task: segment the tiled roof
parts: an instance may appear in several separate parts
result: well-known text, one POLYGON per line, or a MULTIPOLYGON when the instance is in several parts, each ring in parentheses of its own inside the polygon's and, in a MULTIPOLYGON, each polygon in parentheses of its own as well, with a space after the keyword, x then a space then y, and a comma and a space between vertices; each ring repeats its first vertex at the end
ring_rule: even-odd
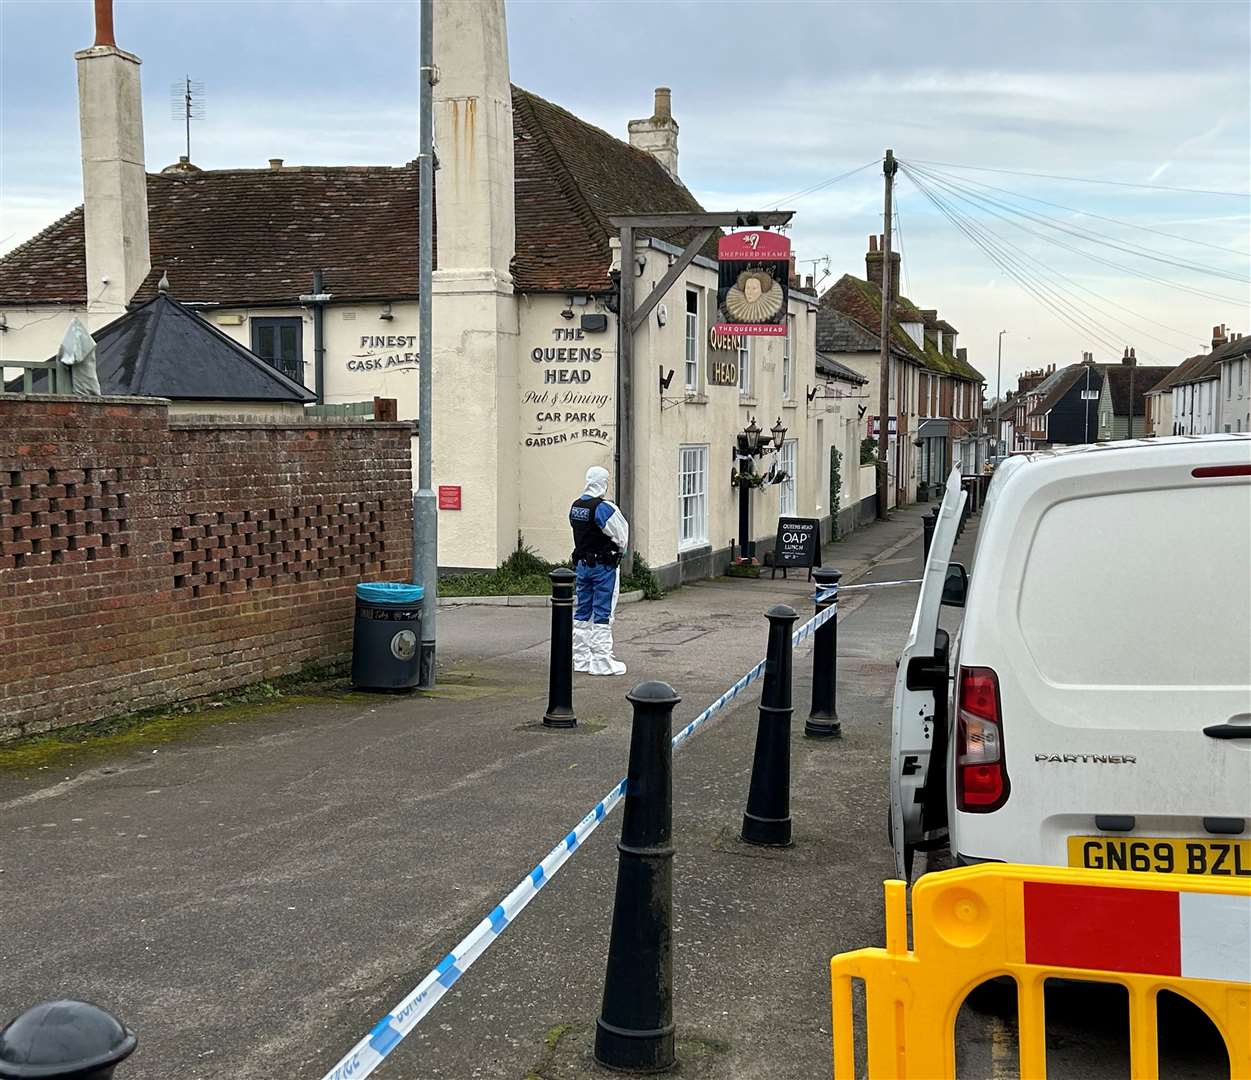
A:
POLYGON ((860 385, 867 384, 869 380, 859 373, 830 356, 818 350, 816 356, 816 373, 860 385))
POLYGON ((1251 336, 1243 335, 1214 350, 1212 354, 1213 358, 1218 364, 1251 355, 1251 336))
MULTIPOLYGON (((173 294, 188 302, 226 304, 289 302, 311 289, 312 271, 322 269, 325 289, 342 300, 415 298, 418 269, 418 170, 410 166, 286 167, 280 170, 217 170, 148 176, 149 227, 152 270, 134 298, 139 303, 154 296, 161 273, 168 273, 173 294)), ((700 211, 698 201, 653 158, 535 95, 513 87, 516 227, 515 284, 522 291, 599 291, 609 289, 609 216, 635 212, 700 211)), ((81 207, 0 259, 0 303, 85 302, 85 253, 81 207)), ((689 234, 677 233, 656 238, 684 245, 689 234)), ((708 247, 715 258, 715 237, 708 247)))
MULTIPOLYGON (((1033 393, 1043 392, 1041 399, 1029 414, 1042 417, 1058 404, 1079 379, 1084 378, 1086 366, 1082 364, 1074 364, 1059 370, 1037 387, 1033 393)), ((1102 373, 1100 367, 1091 365, 1091 389, 1099 389, 1102 384, 1102 373)))
MULTIPOLYGON (((828 351, 864 351, 845 324, 849 318, 875 344, 881 332, 881 292, 879 286, 846 273, 821 295, 818 313, 817 348, 828 351), (848 345, 838 344, 846 338, 848 345)), ((891 330, 891 345, 895 353, 936 372, 979 382, 985 381, 978 371, 955 355, 944 353, 931 340, 919 347, 902 327, 904 322, 925 323, 925 314, 905 297, 900 296, 895 307, 896 318, 891 330)))
POLYGON ((1114 414, 1120 416, 1129 416, 1131 372, 1134 392, 1133 416, 1145 416, 1145 394, 1173 369, 1166 367, 1139 366, 1122 364, 1110 364, 1103 366, 1111 394, 1114 414))
POLYGON ((1219 379, 1220 375, 1219 366, 1221 361, 1216 353, 1212 353, 1200 358, 1200 362, 1191 367, 1174 381, 1174 385, 1219 379))
POLYGON ((817 312, 816 347, 819 352, 880 352, 880 338, 876 333, 872 333, 853 318, 831 307, 820 307, 817 312))
MULTIPOLYGON (((700 204, 682 184, 674 181, 654 157, 577 118, 571 113, 531 93, 513 87, 516 173, 517 251, 515 275, 520 287, 533 291, 579 289, 598 292, 609 288, 609 238, 617 233, 608 223, 609 216, 673 211, 702 212, 700 204)), ((690 230, 654 232, 656 238, 684 247, 691 237, 690 230)), ((703 252, 716 258, 715 236, 703 252)))

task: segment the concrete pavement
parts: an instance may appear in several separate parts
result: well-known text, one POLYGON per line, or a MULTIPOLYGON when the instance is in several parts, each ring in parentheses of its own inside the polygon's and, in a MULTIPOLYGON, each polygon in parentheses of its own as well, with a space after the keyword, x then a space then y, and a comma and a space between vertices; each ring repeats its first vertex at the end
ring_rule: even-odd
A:
MULTIPOLYGON (((763 654, 766 608, 781 599, 808 613, 810 585, 794 574, 790 581, 709 581, 622 611, 616 630, 627 678, 575 680, 579 729, 553 733, 539 724, 545 702, 548 612, 538 608, 464 608, 441 613, 443 682, 432 695, 393 697, 339 693, 259 710, 231 710, 173 742, 134 746, 112 760, 16 771, 0 768, 0 814, 8 841, 0 851, 0 1015, 53 996, 78 995, 110 1006, 140 1033, 140 1049, 118 1078, 318 1077, 439 960, 625 772, 630 718, 624 692, 645 678, 665 678, 683 694, 674 727, 690 718, 763 654)), ((757 685, 675 757, 675 1007, 684 1077, 807 1079, 830 1074, 828 959, 836 951, 881 943, 881 881, 894 872, 886 832, 889 707, 897 654, 915 604, 916 587, 849 593, 841 605, 839 704, 845 738, 816 743, 801 736, 809 695, 810 644, 797 651, 792 756, 793 849, 749 849, 738 841, 756 728, 757 685)), ((563 1080, 602 1074, 586 1055, 602 988, 620 819, 614 815, 388 1060, 379 1076, 563 1080)), ((864 581, 918 576, 922 507, 827 548, 826 562, 864 581)), ((960 1039, 974 1057, 1002 1076, 984 1015, 960 1039)))

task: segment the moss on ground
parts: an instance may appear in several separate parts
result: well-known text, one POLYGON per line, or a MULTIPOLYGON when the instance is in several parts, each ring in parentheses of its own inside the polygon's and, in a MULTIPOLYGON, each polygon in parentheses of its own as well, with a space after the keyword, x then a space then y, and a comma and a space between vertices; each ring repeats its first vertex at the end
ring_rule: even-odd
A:
POLYGON ((0 772, 31 772, 107 758, 184 739, 209 726, 266 719, 300 706, 347 700, 352 694, 341 678, 342 666, 312 668, 300 673, 250 685, 207 698, 125 714, 0 743, 0 772))

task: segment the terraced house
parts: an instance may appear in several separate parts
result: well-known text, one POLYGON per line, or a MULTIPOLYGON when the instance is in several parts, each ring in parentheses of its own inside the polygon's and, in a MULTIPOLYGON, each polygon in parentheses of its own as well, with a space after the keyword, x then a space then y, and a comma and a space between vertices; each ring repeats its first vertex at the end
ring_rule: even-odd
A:
MULTIPOLYGON (((898 505, 916 500, 919 485, 941 484, 955 464, 968 474, 979 469, 987 454, 980 433, 984 377, 968 362, 966 349, 957 345, 958 331, 933 309, 923 309, 899 292, 901 257, 892 251, 891 289, 894 295, 894 321, 890 329, 889 504, 898 505)), ((847 273, 821 295, 817 317, 817 352, 832 355, 868 379, 868 402, 862 434, 866 439, 877 435, 878 388, 879 382, 883 253, 877 236, 869 236, 864 279, 847 273)))

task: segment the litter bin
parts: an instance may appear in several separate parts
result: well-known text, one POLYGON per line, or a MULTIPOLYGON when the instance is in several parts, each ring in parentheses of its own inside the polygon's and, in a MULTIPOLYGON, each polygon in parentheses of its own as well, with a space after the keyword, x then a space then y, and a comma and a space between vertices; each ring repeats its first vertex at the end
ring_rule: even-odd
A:
POLYGON ((361 689, 384 690, 411 689, 417 685, 419 678, 421 625, 421 606, 425 589, 419 585, 389 582, 370 582, 357 584, 351 677, 352 684, 361 689))

